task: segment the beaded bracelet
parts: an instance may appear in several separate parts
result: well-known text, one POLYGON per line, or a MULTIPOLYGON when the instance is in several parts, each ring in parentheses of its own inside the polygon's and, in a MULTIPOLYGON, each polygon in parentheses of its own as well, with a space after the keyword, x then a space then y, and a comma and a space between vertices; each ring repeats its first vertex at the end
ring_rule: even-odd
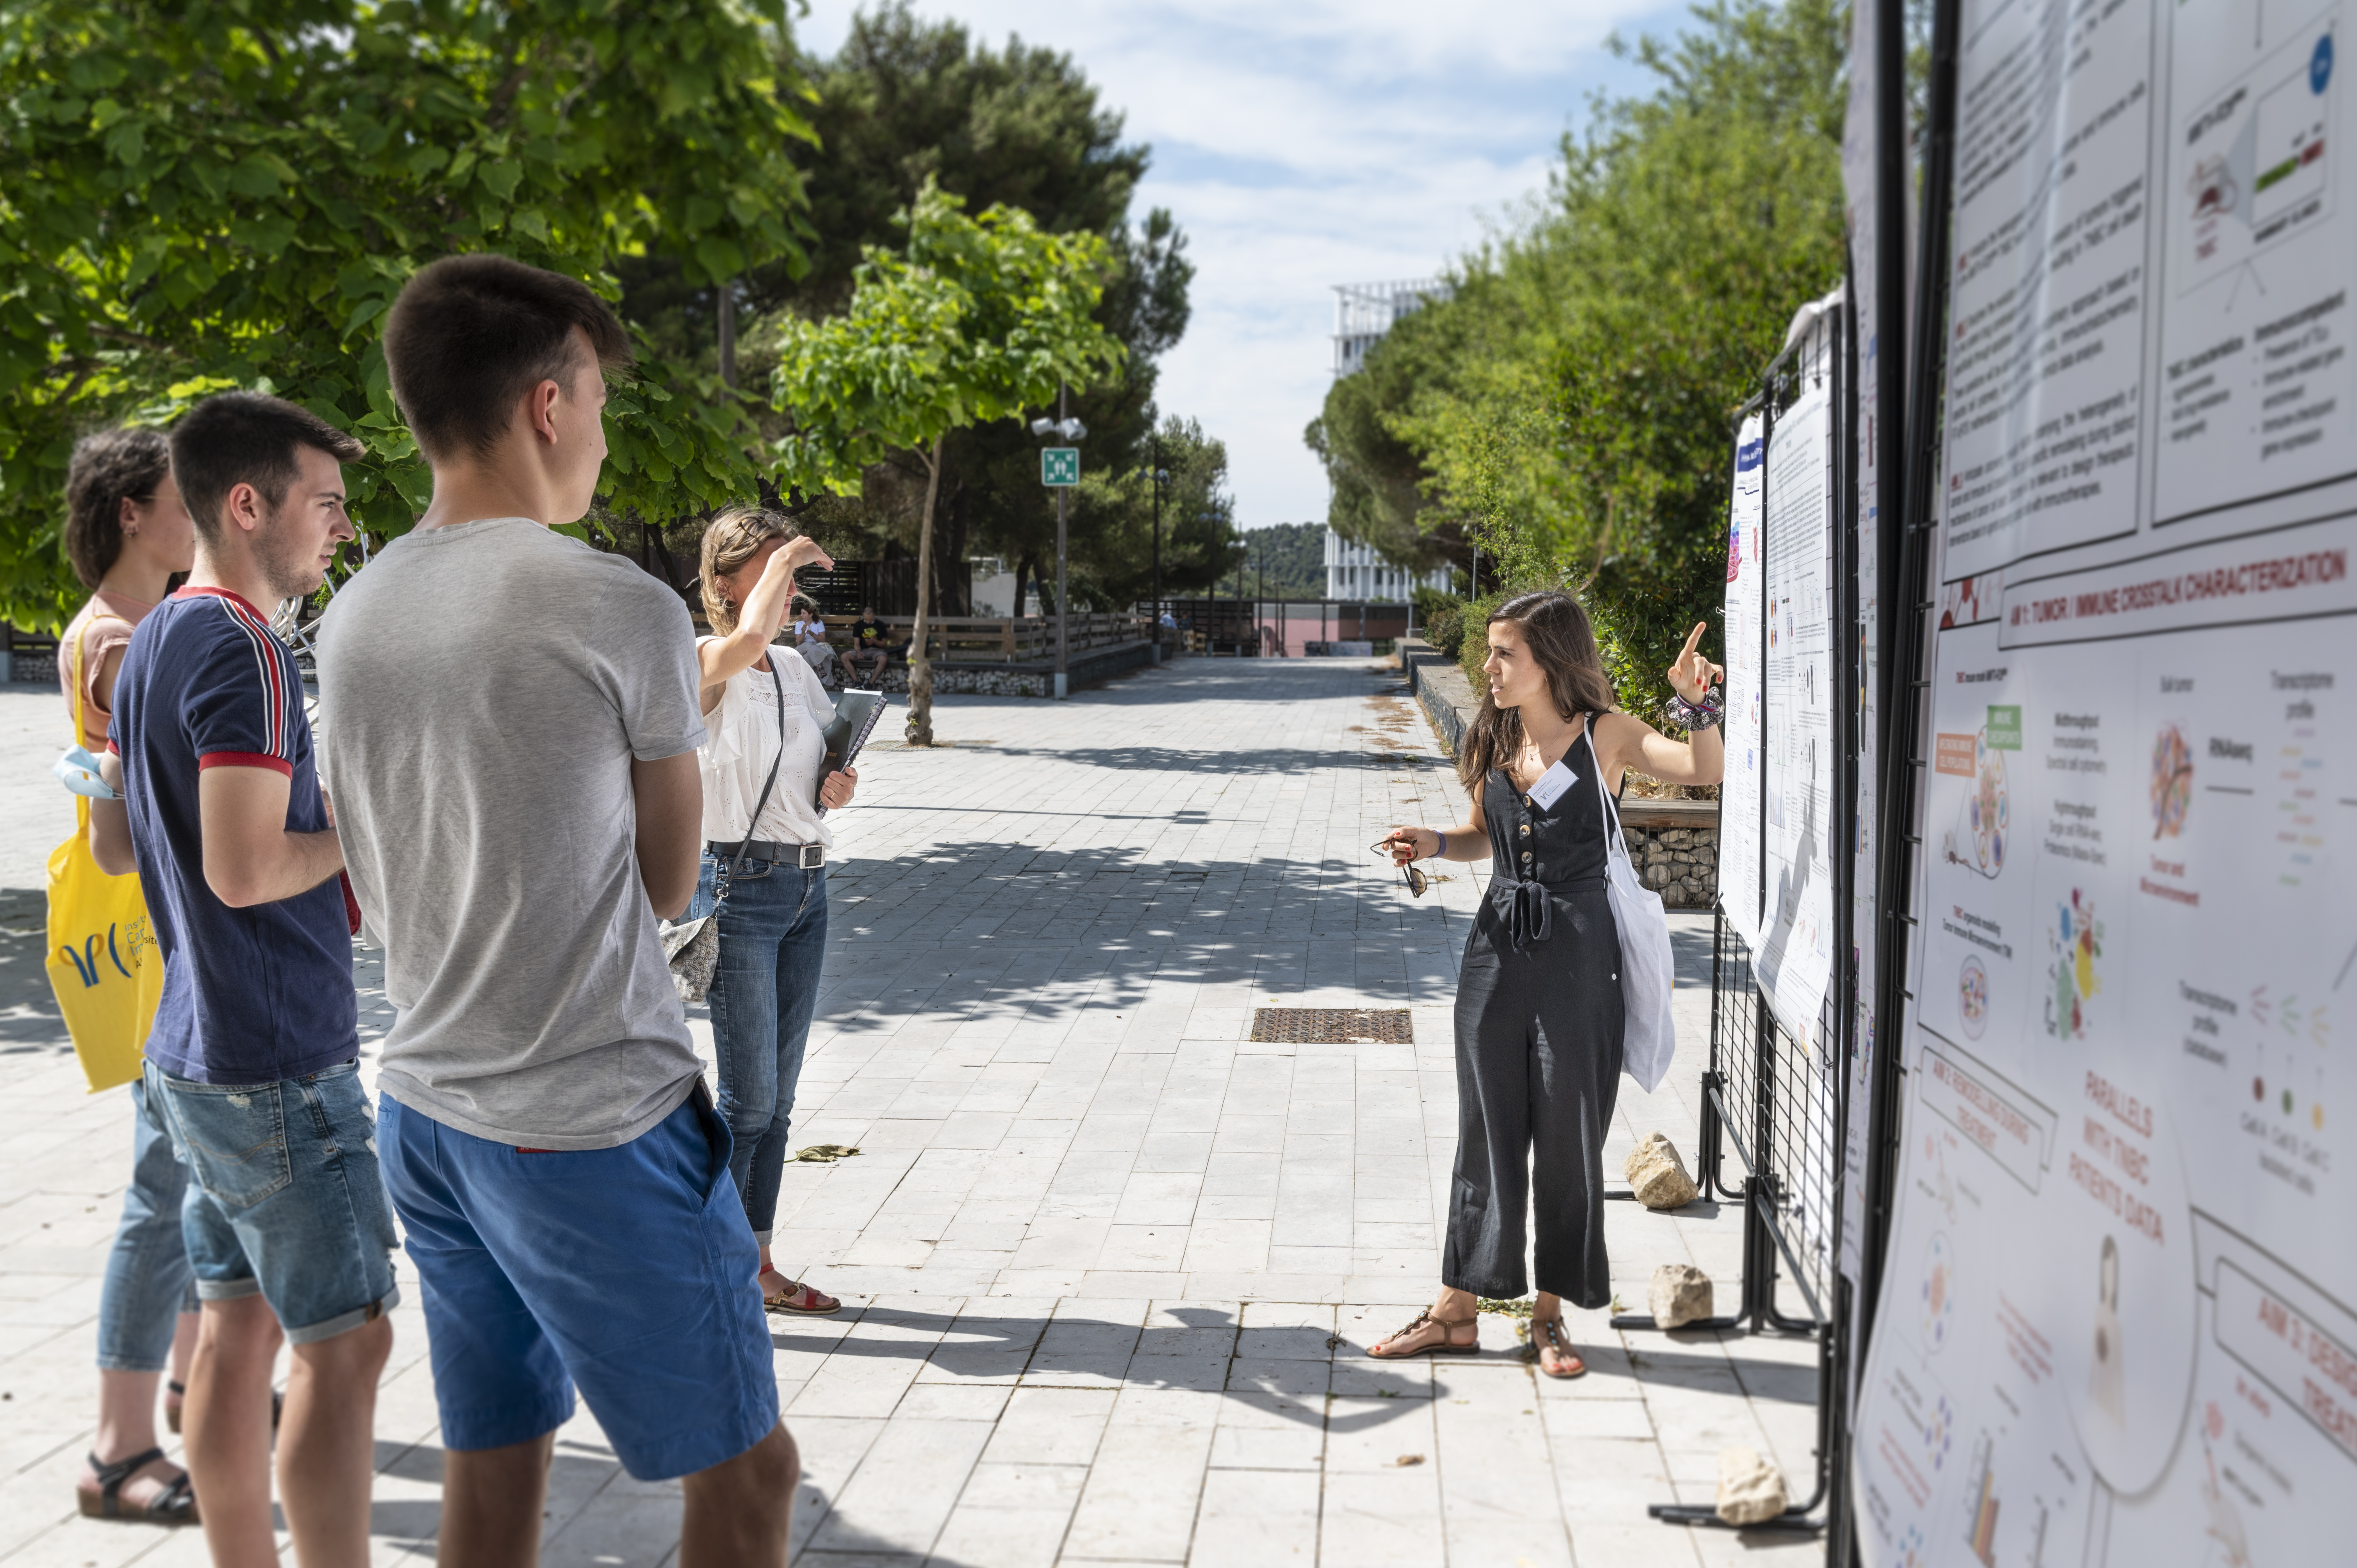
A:
POLYGON ((1664 709, 1665 716, 1673 723, 1691 732, 1718 725, 1724 717, 1722 695, 1717 687, 1706 690, 1701 703, 1690 703, 1674 693, 1664 709))

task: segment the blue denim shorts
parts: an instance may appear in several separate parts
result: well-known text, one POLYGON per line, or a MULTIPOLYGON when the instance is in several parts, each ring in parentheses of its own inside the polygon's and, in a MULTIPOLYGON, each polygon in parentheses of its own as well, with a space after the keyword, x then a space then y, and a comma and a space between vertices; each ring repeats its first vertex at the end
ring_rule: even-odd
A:
POLYGON ((373 1113, 352 1061, 304 1077, 254 1085, 204 1084, 173 1077, 151 1062, 145 1066, 146 1093, 162 1111, 190 1178, 180 1219, 199 1299, 219 1301, 261 1294, 293 1344, 328 1339, 379 1317, 399 1303, 391 1254, 398 1240, 380 1171, 373 1113))
POLYGON ((607 1149, 533 1152, 472 1136, 384 1096, 380 1122, 386 1183, 400 1213, 422 1293, 444 1447, 460 1452, 500 1448, 538 1439, 570 1418, 576 1384, 625 1467, 640 1480, 668 1479, 706 1469, 747 1451, 777 1426, 780 1408, 771 1346, 757 1279, 759 1257, 729 1167, 729 1133, 700 1090, 638 1139, 607 1149))

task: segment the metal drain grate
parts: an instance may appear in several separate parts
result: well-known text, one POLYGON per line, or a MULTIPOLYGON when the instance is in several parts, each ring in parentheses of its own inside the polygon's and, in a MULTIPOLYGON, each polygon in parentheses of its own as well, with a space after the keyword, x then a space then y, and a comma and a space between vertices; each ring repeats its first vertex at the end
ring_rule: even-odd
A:
POLYGON ((1250 1040, 1258 1043, 1385 1043, 1414 1044, 1408 1010, 1272 1008, 1256 1009, 1250 1040))

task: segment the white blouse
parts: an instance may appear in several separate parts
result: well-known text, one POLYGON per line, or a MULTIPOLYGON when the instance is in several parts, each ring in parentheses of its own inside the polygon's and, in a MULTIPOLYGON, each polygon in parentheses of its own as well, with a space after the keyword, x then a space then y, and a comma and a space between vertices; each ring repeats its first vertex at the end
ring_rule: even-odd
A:
MULTIPOLYGON (((703 786, 703 837, 706 843, 734 843, 747 836, 748 817, 774 759, 780 757, 779 705, 774 673, 748 668, 728 680, 713 712, 705 715, 707 738, 698 752, 703 786)), ((833 843, 830 831, 814 800, 824 757, 823 728, 834 719, 834 703, 814 671, 802 659, 783 657, 788 650, 772 644, 768 661, 785 680, 783 753, 776 781, 753 837, 781 843, 833 843)))

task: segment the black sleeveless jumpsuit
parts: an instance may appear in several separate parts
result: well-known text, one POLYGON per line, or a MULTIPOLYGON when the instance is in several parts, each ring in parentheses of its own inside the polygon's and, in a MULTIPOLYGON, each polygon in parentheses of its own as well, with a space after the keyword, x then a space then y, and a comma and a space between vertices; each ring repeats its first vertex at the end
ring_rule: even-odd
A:
POLYGON ((1496 768, 1484 779, 1482 805, 1493 854, 1492 880, 1462 957, 1455 1019, 1460 1126, 1443 1262, 1443 1283, 1484 1296, 1508 1298, 1525 1294, 1524 1213, 1534 1205, 1536 1287, 1583 1309, 1607 1305, 1612 1294, 1603 1233, 1601 1153, 1622 1065, 1623 1007, 1619 940, 1606 889, 1607 831, 1591 736, 1585 730, 1562 758, 1578 779, 1550 808, 1541 808, 1496 768))

